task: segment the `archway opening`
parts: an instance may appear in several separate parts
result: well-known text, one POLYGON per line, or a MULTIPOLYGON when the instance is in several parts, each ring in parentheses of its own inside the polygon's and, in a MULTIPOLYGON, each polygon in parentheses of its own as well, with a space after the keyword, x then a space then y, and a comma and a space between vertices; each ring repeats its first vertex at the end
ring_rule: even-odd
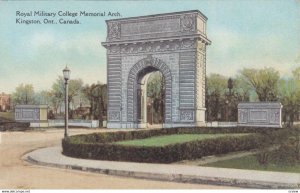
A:
POLYGON ((153 127, 158 126, 164 123, 165 107, 165 80, 163 75, 156 67, 149 66, 141 70, 138 74, 138 78, 137 101, 137 114, 138 122, 144 127, 153 127))

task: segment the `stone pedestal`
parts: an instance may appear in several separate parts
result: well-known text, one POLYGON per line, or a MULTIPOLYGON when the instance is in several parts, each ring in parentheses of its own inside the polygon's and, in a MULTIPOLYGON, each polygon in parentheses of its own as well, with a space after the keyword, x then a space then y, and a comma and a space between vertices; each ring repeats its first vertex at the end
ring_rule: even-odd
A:
POLYGON ((15 108, 15 120, 18 122, 30 122, 30 126, 33 127, 48 127, 48 106, 46 105, 16 105, 15 108))
POLYGON ((246 126, 265 127, 282 127, 281 115, 282 107, 281 103, 275 102, 258 102, 256 103, 239 103, 238 108, 238 126, 246 126))

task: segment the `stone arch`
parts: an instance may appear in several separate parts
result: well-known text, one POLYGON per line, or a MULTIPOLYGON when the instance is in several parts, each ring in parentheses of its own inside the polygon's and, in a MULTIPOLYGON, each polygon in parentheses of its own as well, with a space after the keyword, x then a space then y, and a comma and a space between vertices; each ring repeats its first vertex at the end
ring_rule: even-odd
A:
POLYGON ((107 124, 107 128, 144 128, 148 126, 146 119, 148 115, 145 111, 145 100, 147 103, 147 80, 148 74, 159 70, 163 75, 166 86, 164 89, 164 123, 162 127, 183 127, 205 126, 205 119, 206 61, 206 48, 211 42, 207 37, 206 31, 207 17, 197 10, 187 11, 161 14, 129 18, 122 18, 107 20, 107 39, 102 44, 107 50, 107 79, 108 91, 107 124), (171 27, 161 27, 166 25, 171 27))
POLYGON ((139 77, 143 70, 151 68, 150 70, 154 71, 157 70, 161 72, 163 74, 165 83, 165 104, 164 121, 165 123, 169 123, 171 122, 172 108, 172 78, 171 71, 169 68, 161 59, 155 58, 150 55, 148 57, 141 60, 134 65, 130 70, 128 75, 127 88, 127 121, 130 122, 138 123, 137 114, 137 92, 139 77))

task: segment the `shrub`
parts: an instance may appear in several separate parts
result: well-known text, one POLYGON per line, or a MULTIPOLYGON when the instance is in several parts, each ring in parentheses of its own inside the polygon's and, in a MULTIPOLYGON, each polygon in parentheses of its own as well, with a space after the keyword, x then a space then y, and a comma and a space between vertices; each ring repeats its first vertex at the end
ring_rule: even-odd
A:
POLYGON ((30 123, 26 122, 0 122, 0 131, 20 131, 28 129, 30 125, 30 123))
POLYGON ((300 161, 300 146, 299 131, 297 130, 290 130, 286 138, 281 140, 279 144, 279 147, 273 151, 274 162, 278 164, 285 165, 294 165, 300 161))
POLYGON ((184 160, 201 158, 203 156, 226 153, 234 151, 249 150, 258 147, 262 140, 262 136, 259 134, 252 134, 240 136, 229 136, 203 140, 198 141, 198 140, 182 143, 172 144, 164 146, 158 147, 131 146, 115 144, 113 142, 125 140, 142 139, 154 136, 177 134, 227 133, 234 133, 238 132, 242 133, 253 132, 261 132, 261 128, 236 128, 232 129, 228 128, 171 128, 169 129, 141 130, 131 131, 125 131, 105 133, 98 133, 83 135, 72 136, 67 139, 62 141, 63 153, 68 156, 83 158, 106 160, 142 162, 165 163, 169 163, 184 160))
POLYGON ((255 156, 257 157, 257 161, 262 165, 266 165, 272 162, 281 165, 294 165, 298 162, 300 161, 300 146, 299 133, 299 129, 295 128, 290 128, 288 129, 280 129, 282 130, 264 132, 262 133, 264 140, 262 140, 259 146, 259 153, 255 156))

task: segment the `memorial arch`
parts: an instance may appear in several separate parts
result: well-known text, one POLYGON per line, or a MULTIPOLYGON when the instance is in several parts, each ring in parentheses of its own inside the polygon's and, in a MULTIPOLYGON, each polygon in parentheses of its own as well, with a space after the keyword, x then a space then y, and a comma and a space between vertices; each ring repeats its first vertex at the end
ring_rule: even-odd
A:
POLYGON ((205 87, 206 65, 206 47, 210 42, 206 36, 206 23, 207 19, 199 10, 188 11, 145 16, 110 20, 106 21, 107 25, 107 40, 101 44, 107 49, 107 74, 108 96, 108 128, 142 128, 147 127, 146 108, 146 94, 147 80, 150 74, 157 71, 161 72, 165 84, 164 95, 164 118, 163 127, 196 126, 204 125, 205 121, 205 87))

